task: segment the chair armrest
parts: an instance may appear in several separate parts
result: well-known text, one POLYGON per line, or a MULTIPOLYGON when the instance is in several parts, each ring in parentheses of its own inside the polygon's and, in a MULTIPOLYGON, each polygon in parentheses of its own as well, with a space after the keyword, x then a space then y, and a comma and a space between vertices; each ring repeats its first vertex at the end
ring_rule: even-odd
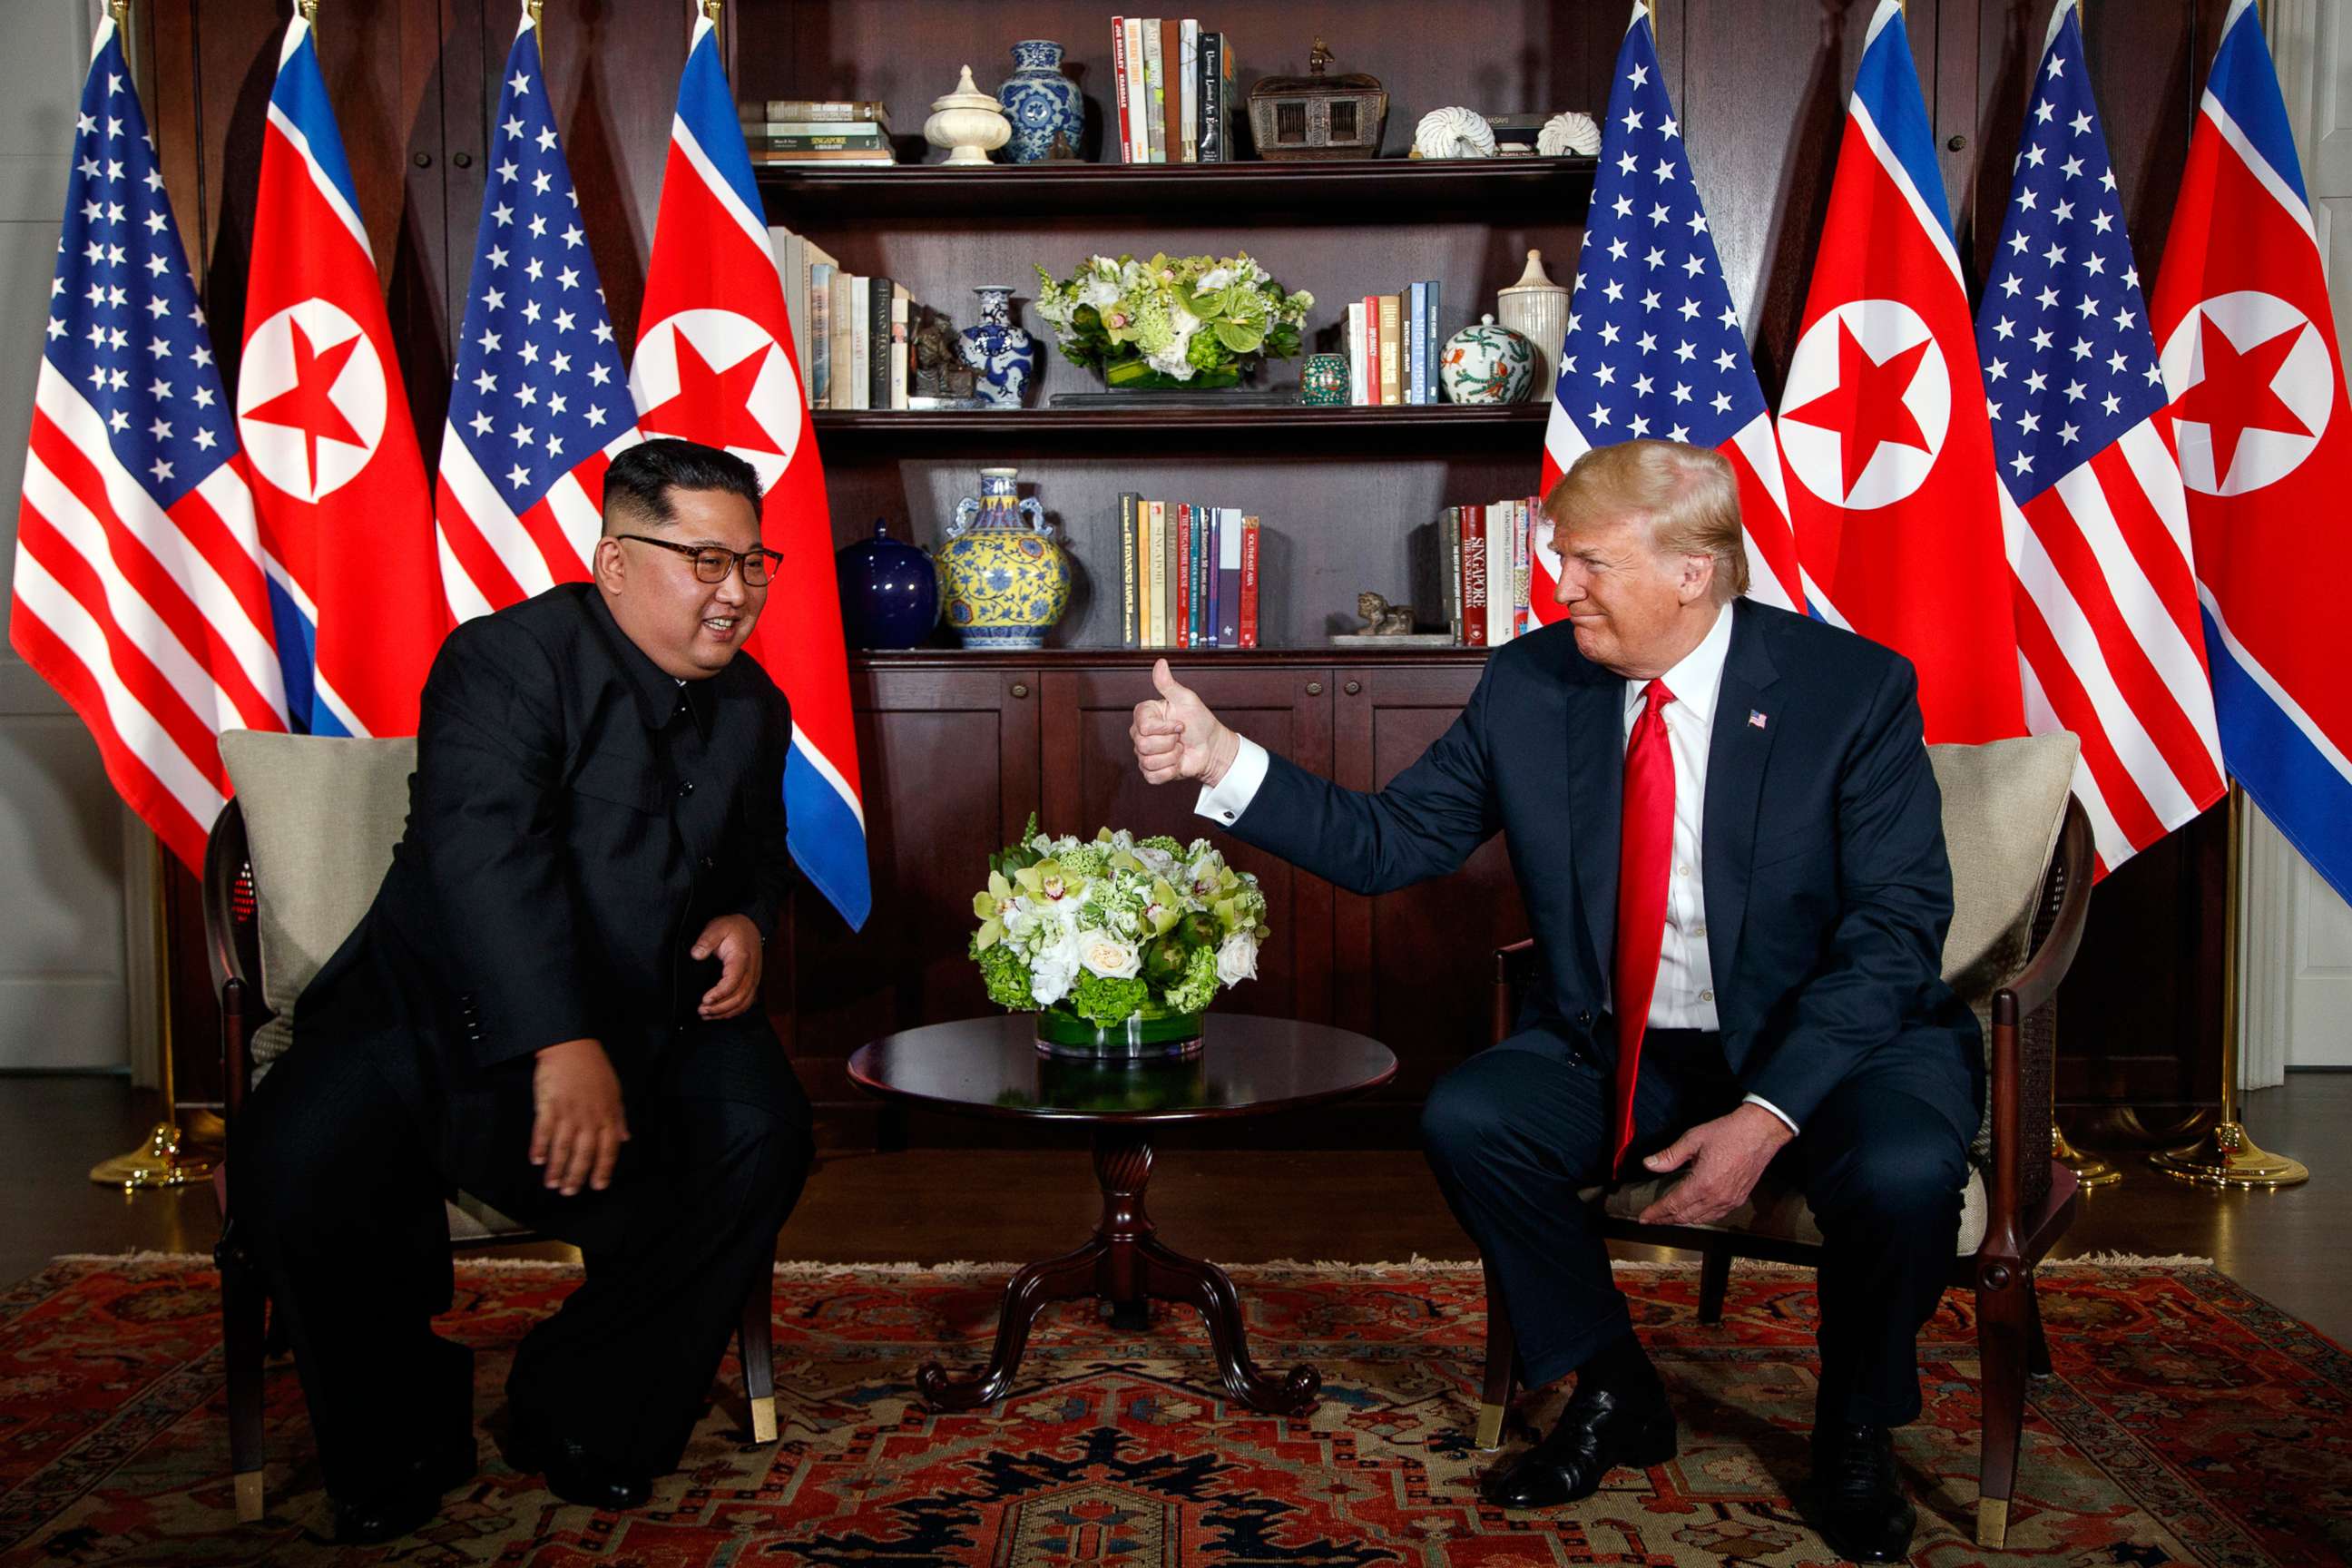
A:
POLYGON ((2063 826, 2045 879, 2043 901, 2049 912, 2047 930, 2039 933, 2033 952, 2023 970, 2003 989, 2013 998, 2020 1017, 2031 1016, 2053 1001, 2079 948, 2085 924, 2092 881, 2093 840, 2088 819, 2080 804, 2070 797, 2063 826))

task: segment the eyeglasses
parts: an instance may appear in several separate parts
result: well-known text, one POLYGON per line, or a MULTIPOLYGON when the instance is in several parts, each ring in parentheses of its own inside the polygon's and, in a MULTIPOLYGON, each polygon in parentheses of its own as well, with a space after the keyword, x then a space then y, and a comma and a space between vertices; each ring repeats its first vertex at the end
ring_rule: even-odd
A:
POLYGON ((751 588, 766 586, 775 567, 783 561, 780 552, 761 546, 741 553, 713 546, 690 546, 642 535, 622 534, 612 537, 650 544, 692 559, 695 575, 699 582, 710 584, 721 584, 739 565, 744 584, 751 588))

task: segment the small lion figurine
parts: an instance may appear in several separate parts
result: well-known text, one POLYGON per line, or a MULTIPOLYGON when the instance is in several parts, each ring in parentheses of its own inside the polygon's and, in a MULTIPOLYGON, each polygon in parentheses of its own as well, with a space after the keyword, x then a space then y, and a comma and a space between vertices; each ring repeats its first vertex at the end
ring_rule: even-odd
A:
POLYGON ((1412 606, 1402 604, 1391 605, 1383 595, 1376 592, 1365 591, 1359 594, 1358 612, 1363 622, 1358 635, 1381 636, 1412 635, 1414 622, 1412 606))

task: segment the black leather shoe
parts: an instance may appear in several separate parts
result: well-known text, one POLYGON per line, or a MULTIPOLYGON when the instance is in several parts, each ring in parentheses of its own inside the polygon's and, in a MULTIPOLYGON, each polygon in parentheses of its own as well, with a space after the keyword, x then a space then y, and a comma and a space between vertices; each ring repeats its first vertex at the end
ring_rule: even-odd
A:
POLYGON ((575 1440, 520 1421, 515 1427, 514 1459, 519 1468, 542 1472, 549 1489, 565 1500, 605 1511, 620 1511, 643 1507, 650 1496, 650 1479, 598 1458, 575 1440))
POLYGON ((1664 1463, 1676 1453, 1676 1426, 1662 1387, 1636 1396, 1579 1386, 1551 1434, 1482 1479, 1481 1494, 1489 1504, 1506 1508, 1550 1508, 1576 1501, 1595 1492, 1611 1469, 1620 1466, 1643 1468, 1664 1463))
POLYGON ((478 1473, 477 1452, 470 1433, 463 1439, 451 1442, 436 1454, 412 1461, 394 1485, 379 1495, 361 1500, 332 1500, 335 1539, 340 1545, 377 1545, 412 1533, 437 1516, 442 1494, 471 1481, 478 1473))
POLYGON ((1916 1526, 1916 1510, 1904 1496, 1895 1472, 1890 1429, 1878 1426, 1849 1424, 1815 1431, 1813 1441, 1814 1479, 1819 1527, 1823 1539, 1839 1556, 1859 1562, 1890 1562, 1906 1559, 1916 1526))

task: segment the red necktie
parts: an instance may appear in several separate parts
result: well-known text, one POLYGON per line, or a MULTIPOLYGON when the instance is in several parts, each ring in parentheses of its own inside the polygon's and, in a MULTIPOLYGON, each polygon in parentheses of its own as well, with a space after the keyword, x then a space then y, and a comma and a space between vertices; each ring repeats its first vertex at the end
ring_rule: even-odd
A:
POLYGON ((1645 706, 1633 724, 1624 755, 1622 829, 1612 973, 1613 1007, 1618 1043, 1612 1164, 1612 1175, 1634 1136, 1633 1110, 1641 1047, 1658 972, 1667 906, 1675 814, 1675 774, 1663 708, 1675 700, 1661 679, 1653 679, 1644 689, 1645 706))

